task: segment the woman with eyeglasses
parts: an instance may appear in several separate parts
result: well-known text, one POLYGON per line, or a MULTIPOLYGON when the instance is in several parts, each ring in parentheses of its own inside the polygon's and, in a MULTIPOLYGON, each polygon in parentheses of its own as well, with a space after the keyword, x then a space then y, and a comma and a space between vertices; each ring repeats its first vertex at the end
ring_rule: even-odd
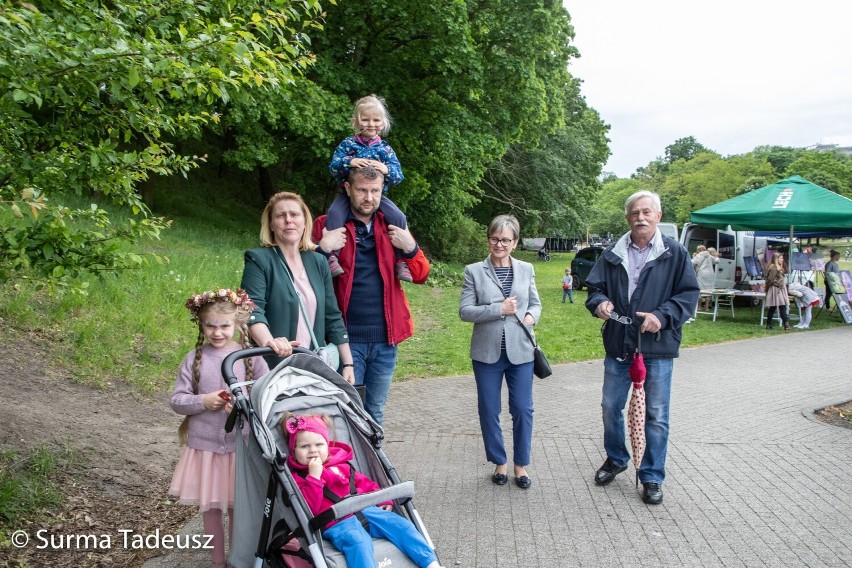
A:
POLYGON ((509 409, 512 420, 514 481, 519 488, 528 489, 532 483, 527 468, 530 462, 533 409, 532 391, 534 346, 521 326, 527 326, 531 333, 540 316, 541 308, 532 264, 515 259, 511 255, 519 242, 519 222, 512 215, 499 215, 492 220, 487 231, 490 254, 485 260, 466 266, 459 310, 461 319, 474 324, 471 340, 470 352, 478 396, 478 411, 487 460, 496 466, 491 479, 497 486, 508 483, 508 465, 500 421, 502 384, 505 376, 509 397, 509 409))

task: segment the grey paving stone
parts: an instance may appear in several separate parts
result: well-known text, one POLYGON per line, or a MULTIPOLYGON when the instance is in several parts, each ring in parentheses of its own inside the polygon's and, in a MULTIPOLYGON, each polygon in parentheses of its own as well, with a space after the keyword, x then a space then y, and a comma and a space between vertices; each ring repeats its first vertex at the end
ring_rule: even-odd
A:
MULTIPOLYGON (((427 379, 393 385, 386 412, 387 453, 403 478, 415 480, 417 491, 415 502, 446 566, 477 568, 540 566, 640 567, 667 566, 852 566, 852 475, 848 461, 852 451, 852 432, 809 419, 810 409, 852 399, 852 378, 838 369, 836 357, 815 354, 848 353, 852 340, 852 326, 788 334, 684 350, 675 364, 665 502, 656 508, 643 504, 635 487, 633 465, 605 489, 593 484, 594 471, 604 460, 599 398, 603 369, 601 360, 556 366, 553 377, 535 382, 535 432, 530 472, 535 484, 527 492, 513 486, 495 487, 489 480, 493 466, 486 463, 479 431, 474 384, 471 376, 427 379)), ((194 568, 208 565, 205 555, 175 554, 150 561, 145 568, 194 568)), ((504 404, 503 432, 511 455, 511 423, 504 404)), ((185 530, 200 533, 200 522, 195 520, 185 530)))

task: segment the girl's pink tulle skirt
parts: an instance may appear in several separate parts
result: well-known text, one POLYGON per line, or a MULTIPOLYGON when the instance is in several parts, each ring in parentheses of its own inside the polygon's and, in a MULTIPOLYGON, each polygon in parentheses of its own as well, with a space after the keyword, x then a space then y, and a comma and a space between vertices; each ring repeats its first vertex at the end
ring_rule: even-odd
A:
POLYGON ((198 505, 202 513, 211 509, 226 510, 233 507, 234 497, 235 471, 236 456, 234 452, 222 454, 184 447, 168 492, 170 496, 177 497, 180 503, 198 505))

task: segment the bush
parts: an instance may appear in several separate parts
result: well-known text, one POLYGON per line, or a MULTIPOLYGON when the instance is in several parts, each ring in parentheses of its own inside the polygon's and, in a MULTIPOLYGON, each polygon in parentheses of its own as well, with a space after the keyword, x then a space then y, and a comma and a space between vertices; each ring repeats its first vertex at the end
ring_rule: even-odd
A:
POLYGON ((487 256, 488 252, 486 241, 486 227, 468 218, 459 218, 454 226, 441 229, 435 229, 435 236, 431 253, 440 258, 455 262, 466 264, 481 260, 487 256))

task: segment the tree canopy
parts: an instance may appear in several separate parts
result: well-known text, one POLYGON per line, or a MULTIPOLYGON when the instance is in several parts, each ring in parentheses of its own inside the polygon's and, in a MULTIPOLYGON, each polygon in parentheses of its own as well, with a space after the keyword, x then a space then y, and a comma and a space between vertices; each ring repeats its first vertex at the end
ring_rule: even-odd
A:
POLYGON ((327 3, 309 0, 183 2, 59 0, 0 7, 0 114, 6 127, 0 138, 0 200, 13 221, 0 228, 0 278, 21 272, 61 287, 87 272, 113 272, 149 261, 124 245, 157 235, 169 222, 152 214, 140 191, 160 179, 206 166, 208 148, 214 149, 219 166, 257 173, 261 198, 284 188, 304 194, 314 212, 323 212, 338 191, 326 168, 335 146, 349 134, 353 101, 373 92, 386 97, 395 125, 388 139, 399 156, 407 179, 389 194, 408 214, 413 230, 434 256, 458 259, 460 234, 474 236, 478 216, 504 211, 519 215, 527 231, 567 232, 583 228, 607 153, 606 126, 580 94, 580 81, 569 73, 575 34, 565 7, 551 0, 409 0, 327 3))
POLYGON ((453 255, 446 245, 454 238, 460 220, 472 212, 492 207, 540 221, 539 210, 554 213, 545 223, 563 228, 588 199, 607 154, 604 124, 580 96, 579 82, 568 73, 569 60, 577 55, 569 15, 559 3, 537 0, 459 1, 451 2, 402 0, 370 3, 343 2, 328 9, 325 31, 312 39, 317 60, 298 89, 285 93, 272 112, 254 110, 250 121, 236 112, 224 119, 238 143, 230 156, 242 156, 245 170, 259 166, 279 168, 278 185, 306 194, 314 209, 324 210, 338 189, 325 170, 336 143, 352 133, 349 121, 355 99, 373 92, 385 97, 395 124, 388 138, 400 159, 406 178, 389 196, 405 211, 419 239, 436 255, 446 258, 453 255), (252 151, 258 147, 275 149, 268 153, 252 151), (498 194, 510 199, 492 200, 498 194))
POLYGON ((149 0, 109 3, 92 0, 57 0, 52 2, 6 3, 0 10, 0 117, 4 126, 0 138, 0 199, 15 218, 0 228, 0 278, 22 272, 53 285, 67 285, 82 273, 132 268, 145 261, 142 256, 122 249, 122 244, 158 234, 168 222, 152 216, 137 191, 138 184, 152 176, 185 173, 202 162, 204 156, 178 153, 173 140, 219 119, 221 109, 234 100, 246 101, 288 83, 313 60, 306 50, 307 32, 317 29, 321 12, 317 1, 217 2, 189 2, 165 3, 149 0), (97 206, 74 209, 62 205, 68 195, 101 195, 131 216, 122 223, 97 206))
MULTIPOLYGON (((835 150, 796 148, 776 146, 760 146, 745 154, 723 156, 708 150, 691 135, 666 147, 666 159, 659 158, 638 169, 632 178, 640 184, 634 187, 655 191, 660 194, 665 218, 680 223, 688 221, 691 212, 725 200, 737 195, 760 188, 792 175, 799 175, 821 186, 846 196, 852 196, 852 157, 835 150)), ((621 187, 614 178, 606 180, 601 197, 609 195, 614 188, 621 187)), ((602 213, 597 216, 598 225, 611 217, 602 213)))

